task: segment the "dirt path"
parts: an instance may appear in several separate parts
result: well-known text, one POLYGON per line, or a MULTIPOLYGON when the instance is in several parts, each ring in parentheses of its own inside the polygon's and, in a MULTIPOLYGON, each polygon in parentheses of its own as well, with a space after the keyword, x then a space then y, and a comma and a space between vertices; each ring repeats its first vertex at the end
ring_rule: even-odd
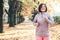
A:
MULTIPOLYGON (((4 24, 4 33, 0 34, 0 39, 4 40, 2 39, 7 40, 35 40, 35 31, 36 27, 34 26, 33 26, 32 22, 24 22, 24 23, 16 25, 13 29, 13 27, 11 28, 8 27, 8 24, 4 24)), ((60 29, 60 25, 57 25, 53 27, 49 27, 50 31, 50 40, 59 40, 60 38, 60 31, 59 33, 60 29)))

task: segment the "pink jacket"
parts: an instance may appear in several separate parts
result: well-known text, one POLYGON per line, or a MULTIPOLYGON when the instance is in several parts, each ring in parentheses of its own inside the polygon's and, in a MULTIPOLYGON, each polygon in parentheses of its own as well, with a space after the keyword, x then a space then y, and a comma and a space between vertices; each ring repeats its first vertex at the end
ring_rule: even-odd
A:
POLYGON ((45 12, 43 14, 39 13, 36 15, 33 21, 34 24, 35 22, 39 23, 38 27, 36 29, 36 35, 41 36, 49 36, 49 30, 48 26, 50 26, 47 24, 51 24, 51 25, 54 24, 54 21, 52 17, 45 12), (50 22, 45 21, 45 20, 42 15, 44 15, 48 17, 49 21, 50 22))

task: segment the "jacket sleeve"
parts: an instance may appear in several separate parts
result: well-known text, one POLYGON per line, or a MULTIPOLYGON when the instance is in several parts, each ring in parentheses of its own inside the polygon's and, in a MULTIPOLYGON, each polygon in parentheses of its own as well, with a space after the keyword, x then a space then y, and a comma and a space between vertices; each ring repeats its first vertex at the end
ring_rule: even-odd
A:
POLYGON ((55 23, 53 18, 49 15, 48 16, 48 23, 52 25, 56 24, 55 23))
POLYGON ((33 23, 36 23, 37 21, 37 14, 34 18, 33 23))

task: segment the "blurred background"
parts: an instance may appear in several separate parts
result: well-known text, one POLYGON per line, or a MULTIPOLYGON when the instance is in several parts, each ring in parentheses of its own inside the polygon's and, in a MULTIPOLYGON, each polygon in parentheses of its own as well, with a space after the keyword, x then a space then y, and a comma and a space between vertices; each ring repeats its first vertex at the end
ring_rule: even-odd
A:
POLYGON ((3 20, 4 20, 4 22, 7 22, 10 21, 8 20, 8 17, 10 14, 6 12, 9 12, 9 10, 13 10, 13 13, 10 13, 15 15, 15 19, 12 20, 15 20, 16 22, 15 24, 19 23, 20 22, 24 21, 24 18, 21 17, 28 17, 30 20, 33 20, 34 15, 38 12, 38 7, 40 3, 45 3, 47 5, 47 8, 48 8, 48 14, 50 14, 54 18, 55 22, 60 23, 60 3, 59 3, 60 1, 59 0, 49 0, 47 1, 47 0, 14 0, 12 1, 11 0, 9 1, 9 0, 4 0, 4 8, 3 9, 4 9, 3 20), (10 7, 10 6, 12 6, 10 7), (11 7, 12 7, 12 8, 11 7), (11 8, 11 9, 10 9, 11 8), (8 14, 9 14, 9 15, 8 14))
POLYGON ((35 39, 35 29, 37 28, 33 25, 33 20, 35 16, 38 13, 38 7, 40 3, 45 3, 47 5, 48 11, 47 12, 48 12, 48 14, 50 14, 54 18, 55 24, 53 27, 49 26, 49 30, 50 30, 50 40, 60 40, 60 32, 59 31, 60 31, 60 0, 3 0, 3 16, 2 19, 3 21, 2 22, 3 22, 3 28, 2 29, 4 33, 3 34, 0 34, 0 37, 1 39, 7 39, 7 40, 27 40, 28 39, 28 40, 37 40, 35 39), (10 36, 9 38, 8 36, 10 36), (8 35, 6 36, 6 35, 8 35), (8 38, 7 38, 8 37, 8 38))

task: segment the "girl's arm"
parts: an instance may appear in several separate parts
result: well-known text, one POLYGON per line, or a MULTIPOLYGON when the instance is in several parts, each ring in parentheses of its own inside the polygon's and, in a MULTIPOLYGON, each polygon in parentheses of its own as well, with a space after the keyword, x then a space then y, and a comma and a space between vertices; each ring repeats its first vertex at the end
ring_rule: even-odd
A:
POLYGON ((35 26, 39 25, 37 24, 37 20, 38 14, 34 17, 33 24, 35 26))
POLYGON ((47 18, 47 16, 45 16, 45 20, 49 23, 48 24, 54 25, 55 23, 53 19, 49 14, 47 18))

